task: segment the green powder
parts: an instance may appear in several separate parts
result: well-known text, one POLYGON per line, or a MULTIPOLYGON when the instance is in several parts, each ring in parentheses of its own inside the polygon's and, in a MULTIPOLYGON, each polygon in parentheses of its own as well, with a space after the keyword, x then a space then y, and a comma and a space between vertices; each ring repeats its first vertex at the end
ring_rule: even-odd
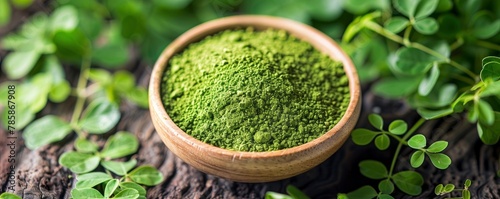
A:
POLYGON ((251 28, 239 30, 227 30, 206 38, 199 42, 192 44, 171 59, 164 75, 162 90, 163 101, 167 111, 174 122, 187 133, 204 142, 223 148, 240 151, 270 151, 294 147, 310 141, 322 135, 334 126, 344 114, 349 101, 348 80, 341 64, 316 50, 309 44, 294 37, 283 31, 275 30, 255 31, 251 28))

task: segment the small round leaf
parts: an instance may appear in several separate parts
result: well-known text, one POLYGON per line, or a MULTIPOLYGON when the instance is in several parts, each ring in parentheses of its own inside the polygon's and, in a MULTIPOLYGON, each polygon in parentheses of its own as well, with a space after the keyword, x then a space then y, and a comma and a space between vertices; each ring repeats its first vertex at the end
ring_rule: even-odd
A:
POLYGON ((360 171, 363 175, 369 178, 374 179, 382 179, 387 177, 388 175, 388 171, 385 165, 378 161, 370 160, 364 160, 359 163, 360 171))
POLYGON ((431 160, 432 164, 437 168, 440 169, 444 169, 448 168, 451 163, 451 159, 447 155, 440 153, 432 154, 434 153, 429 153, 427 154, 431 160))
POLYGON ((439 184, 435 187, 434 191, 436 195, 441 195, 444 187, 443 184, 439 184))
POLYGON ((366 145, 370 143, 378 133, 367 129, 361 128, 357 129, 355 129, 352 133, 352 139, 355 144, 360 145, 366 145))
POLYGON ((426 145, 426 140, 425 136, 421 134, 418 134, 413 136, 408 140, 408 144, 411 148, 416 149, 421 149, 425 147, 426 145))
POLYGON ((347 194, 347 196, 349 199, 360 198, 373 198, 377 196, 377 191, 372 187, 368 185, 366 185, 364 186, 359 188, 347 194))
POLYGON ((424 182, 423 178, 418 172, 412 171, 404 171, 397 173, 392 176, 392 179, 396 186, 397 187, 402 191, 410 195, 415 196, 421 194, 422 190, 422 186, 424 182))
POLYGON ((414 152, 411 157, 410 162, 411 166, 415 168, 416 168, 420 167, 423 163, 425 158, 425 154, 424 152, 419 150, 419 151, 414 152))
POLYGON ((416 30, 420 33, 427 35, 430 35, 436 33, 439 28, 439 26, 436 20, 433 18, 428 17, 428 18, 421 19, 416 21, 414 25, 415 29, 416 30))
POLYGON ((371 125, 380 130, 384 129, 383 128, 383 119, 380 115, 376 114, 373 114, 373 113, 368 116, 368 119, 371 125))
POLYGON ((467 179, 464 184, 465 187, 468 188, 471 186, 472 182, 470 179, 467 179))
POLYGON ((140 166, 129 173, 128 176, 131 180, 137 183, 149 186, 153 186, 158 184, 162 182, 163 180, 163 174, 160 172, 155 168, 151 166, 140 166))
POLYGON ((63 166, 68 168, 75 173, 86 173, 94 170, 99 165, 100 159, 99 157, 93 154, 84 153, 76 152, 65 152, 59 159, 59 163, 63 166))
POLYGON ((446 141, 437 141, 435 142, 428 147, 427 151, 433 153, 438 153, 443 151, 448 146, 448 142, 446 141))
POLYGON ((396 135, 401 135, 407 132, 407 127, 408 127, 406 122, 402 120, 394 120, 389 126, 389 132, 396 135))
POLYGON ((443 193, 448 193, 452 192, 455 188, 455 185, 451 184, 446 184, 443 189, 443 193))
POLYGON ((394 190, 394 184, 388 179, 387 179, 380 181, 380 183, 378 185, 379 190, 383 193, 386 194, 391 194, 394 190))
POLYGON ((375 146, 380 150, 385 150, 389 147, 390 143, 390 139, 388 135, 384 134, 382 134, 378 136, 377 137, 375 140, 375 146))
POLYGON ((400 32, 407 27, 409 23, 408 19, 401 17, 400 17, 397 16, 390 19, 384 24, 385 28, 391 32, 395 33, 399 33, 400 32))

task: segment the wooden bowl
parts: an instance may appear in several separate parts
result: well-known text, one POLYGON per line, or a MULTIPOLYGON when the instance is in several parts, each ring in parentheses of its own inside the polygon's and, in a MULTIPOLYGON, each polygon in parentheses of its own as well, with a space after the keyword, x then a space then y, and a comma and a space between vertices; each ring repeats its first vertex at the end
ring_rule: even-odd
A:
POLYGON ((153 123, 159 135, 168 148, 181 159, 201 171, 235 181, 244 182, 263 182, 274 181, 291 177, 304 172, 318 165, 339 149, 349 136, 358 119, 360 111, 360 87, 357 73, 351 60, 333 40, 319 31, 309 26, 287 19, 265 16, 256 16, 235 16, 223 18, 204 23, 191 29, 180 36, 165 49, 158 59, 152 72, 149 89, 149 95, 150 111, 153 123), (350 100, 347 110, 339 122, 331 129, 323 135, 312 141, 296 147, 270 152, 246 152, 223 149, 200 141, 187 134, 174 123, 166 111, 162 102, 160 89, 163 75, 170 58, 184 49, 191 43, 199 41, 205 37, 227 29, 249 26, 253 27, 257 30, 270 28, 285 30, 294 36, 310 43, 318 50, 343 63, 346 74, 349 80, 350 100))

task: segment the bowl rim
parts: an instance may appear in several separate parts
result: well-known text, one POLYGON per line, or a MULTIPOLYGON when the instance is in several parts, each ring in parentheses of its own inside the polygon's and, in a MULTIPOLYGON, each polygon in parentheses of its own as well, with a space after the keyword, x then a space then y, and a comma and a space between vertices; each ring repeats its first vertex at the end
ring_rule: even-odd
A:
POLYGON ((336 135, 349 121, 356 112, 356 107, 360 105, 360 89, 358 75, 355 67, 350 58, 334 40, 318 30, 308 25, 285 18, 261 15, 237 15, 221 18, 209 21, 196 26, 187 31, 172 42, 164 49, 154 65, 151 75, 149 90, 149 100, 151 112, 159 116, 161 123, 165 124, 169 131, 164 132, 174 134, 173 136, 201 150, 208 150, 214 153, 234 159, 280 157, 306 151, 336 135), (176 125, 166 111, 162 101, 161 92, 161 86, 165 70, 171 57, 180 52, 187 46, 208 36, 227 29, 233 29, 237 27, 248 27, 250 26, 260 26, 272 29, 284 30, 288 33, 294 36, 299 34, 306 38, 310 35, 321 44, 315 45, 303 38, 298 39, 308 42, 316 49, 333 59, 342 62, 344 70, 349 82, 348 86, 350 91, 349 96, 350 96, 349 103, 342 117, 334 127, 315 139, 306 143, 294 147, 271 151, 257 152, 239 151, 221 148, 204 142, 193 137, 185 132, 176 125), (325 50, 333 50, 329 54, 325 50), (194 39, 194 42, 187 42, 194 39), (323 50, 317 47, 322 46, 323 50))

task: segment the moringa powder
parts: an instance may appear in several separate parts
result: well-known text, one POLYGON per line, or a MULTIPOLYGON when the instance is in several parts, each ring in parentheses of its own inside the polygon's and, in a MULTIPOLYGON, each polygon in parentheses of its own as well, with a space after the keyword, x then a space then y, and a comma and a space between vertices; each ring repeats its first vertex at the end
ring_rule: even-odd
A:
POLYGON ((338 122, 346 110, 349 100, 348 79, 341 64, 315 49, 309 44, 296 38, 281 30, 254 31, 251 27, 246 29, 227 30, 208 37, 190 45, 182 52, 172 57, 164 75, 162 89, 163 102, 170 117, 180 128, 193 137, 209 144, 229 150, 262 152, 289 148, 306 143, 324 134, 338 122))

